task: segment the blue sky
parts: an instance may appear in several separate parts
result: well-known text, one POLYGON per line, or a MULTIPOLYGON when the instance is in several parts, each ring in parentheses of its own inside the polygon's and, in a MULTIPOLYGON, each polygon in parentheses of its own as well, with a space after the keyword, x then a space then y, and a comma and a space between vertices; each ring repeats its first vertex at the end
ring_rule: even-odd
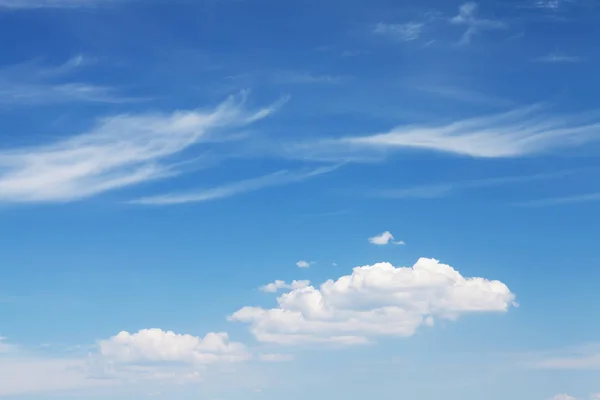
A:
POLYGON ((600 208, 600 104, 598 94, 600 7, 591 0, 492 0, 479 2, 356 0, 286 2, 261 0, 0 0, 0 399, 38 399, 327 399, 600 400, 600 342, 598 248, 600 208))

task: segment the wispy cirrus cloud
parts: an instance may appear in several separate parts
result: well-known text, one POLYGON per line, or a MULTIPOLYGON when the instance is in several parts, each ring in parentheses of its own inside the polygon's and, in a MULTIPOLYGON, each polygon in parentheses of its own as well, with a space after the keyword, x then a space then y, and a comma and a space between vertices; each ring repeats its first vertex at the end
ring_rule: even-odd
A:
POLYGON ((394 128, 387 132, 364 135, 347 136, 338 138, 322 139, 310 142, 302 142, 287 146, 285 150, 287 156, 316 160, 336 160, 369 161, 380 160, 395 152, 411 150, 432 151, 479 158, 506 158, 527 156, 572 147, 599 140, 597 132, 600 127, 600 114, 590 114, 586 116, 576 115, 548 115, 540 105, 521 108, 500 114, 472 118, 436 125, 407 125, 394 128))
POLYGON ((459 43, 462 44, 469 44, 475 35, 484 30, 501 29, 507 27, 502 21, 480 18, 478 16, 478 4, 475 2, 467 2, 459 7, 459 13, 450 19, 450 23, 459 26, 465 26, 466 30, 463 35, 459 43))
POLYGON ((546 63, 578 63, 586 60, 582 57, 569 55, 561 53, 557 53, 555 52, 536 58, 535 61, 546 63))
POLYGON ((38 106, 43 105, 79 102, 100 103, 127 103, 147 100, 139 97, 123 96, 116 88, 85 82, 75 81, 68 79, 68 75, 85 66, 92 64, 95 60, 81 55, 76 55, 62 64, 56 65, 42 65, 38 62, 31 62, 0 68, 0 105, 8 107, 21 106, 38 106))
POLYGON ((180 174, 181 158, 177 158, 180 153, 200 143, 222 140, 225 133, 269 116, 281 105, 284 100, 261 109, 249 111, 244 108, 246 94, 233 96, 211 110, 178 111, 167 114, 118 115, 100 119, 90 131, 51 143, 35 146, 0 149, 0 203, 66 202, 81 199, 119 188, 180 174))
POLYGON ((375 27, 373 32, 378 35, 386 36, 398 41, 407 42, 413 41, 419 38, 424 28, 424 24, 416 22, 408 22, 406 23, 398 24, 378 23, 375 27))
POLYGON ((574 204, 600 201, 600 192, 589 193, 576 195, 554 197, 541 199, 518 203, 517 206, 532 207, 554 206, 570 204, 574 204))
POLYGON ((160 206, 203 202, 230 197, 241 194, 273 186, 288 184, 305 180, 334 171, 340 165, 334 165, 310 170, 300 171, 290 171, 284 170, 256 178, 248 179, 216 187, 211 188, 180 193, 173 193, 161 195, 145 197, 131 201, 132 204, 160 206))
POLYGON ((286 71, 275 74, 271 79, 277 84, 326 84, 335 85, 347 82, 350 78, 345 76, 333 75, 320 75, 307 72, 286 71))

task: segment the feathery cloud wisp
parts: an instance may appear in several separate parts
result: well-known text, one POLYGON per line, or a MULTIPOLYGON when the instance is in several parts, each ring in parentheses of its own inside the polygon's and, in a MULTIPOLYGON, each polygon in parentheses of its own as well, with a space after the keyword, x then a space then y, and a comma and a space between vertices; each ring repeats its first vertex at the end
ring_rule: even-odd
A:
POLYGON ((243 126, 268 116, 278 108, 277 104, 252 112, 243 109, 245 95, 230 98, 211 111, 180 111, 168 114, 120 115, 102 119, 88 132, 45 145, 0 149, 0 202, 10 203, 41 202, 66 202, 81 199, 111 190, 179 174, 180 170, 173 158, 185 150, 204 141, 219 140, 218 132, 243 126))
POLYGON ((192 191, 184 193, 176 193, 146 197, 131 201, 132 204, 149 205, 171 205, 202 202, 229 197, 261 189, 272 186, 277 186, 301 181, 331 172, 340 167, 337 165, 314 169, 307 171, 296 171, 292 172, 284 170, 272 174, 240 181, 217 187, 196 191, 192 191))
POLYGON ((577 63, 585 60, 581 57, 575 56, 571 56, 566 54, 558 53, 551 53, 544 56, 534 59, 539 62, 548 63, 577 63))
POLYGON ((475 2, 467 2, 460 6, 458 14, 450 19, 450 22, 455 25, 464 25, 467 29, 464 33, 459 44, 469 44, 474 36, 483 30, 498 29, 505 28, 505 24, 501 21, 486 19, 482 19, 477 17, 478 9, 478 4, 475 2))
POLYGON ((565 115, 550 116, 540 112, 541 106, 531 106, 510 111, 506 113, 456 121, 445 124, 424 126, 414 125, 399 126, 387 132, 360 136, 349 136, 332 139, 325 139, 291 145, 286 149, 287 156, 313 160, 330 161, 351 160, 356 161, 367 160, 371 161, 384 158, 392 152, 411 149, 433 151, 478 158, 501 158, 518 157, 552 151, 557 149, 573 147, 600 139, 597 133, 600 128, 600 116, 591 114, 584 117, 565 115))
POLYGON ((401 24, 392 24, 380 23, 375 26, 373 33, 380 35, 387 36, 396 40, 407 42, 415 40, 419 38, 422 32, 424 24, 420 23, 412 22, 401 24))

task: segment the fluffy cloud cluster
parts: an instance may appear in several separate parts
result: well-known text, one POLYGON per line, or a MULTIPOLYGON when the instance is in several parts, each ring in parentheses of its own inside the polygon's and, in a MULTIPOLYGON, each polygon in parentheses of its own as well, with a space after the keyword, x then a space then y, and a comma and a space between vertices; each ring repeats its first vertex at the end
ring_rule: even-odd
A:
POLYGON ((413 267, 395 267, 388 263, 379 263, 371 266, 355 267, 351 275, 343 276, 336 280, 328 280, 318 288, 311 286, 293 288, 277 298, 278 307, 270 309, 255 307, 245 307, 230 315, 229 320, 250 323, 252 332, 259 341, 288 344, 324 342, 346 344, 367 343, 371 337, 384 335, 405 337, 413 335, 421 325, 434 325, 435 319, 453 320, 464 314, 486 312, 505 312, 514 304, 515 296, 504 283, 480 278, 466 278, 451 267, 432 259, 420 258, 413 267))
POLYGON ((107 340, 100 341, 99 346, 100 354, 104 357, 118 363, 131 364, 150 362, 175 362, 197 364, 204 364, 222 361, 227 362, 233 362, 244 361, 250 357, 243 344, 229 341, 227 333, 209 333, 203 338, 186 334, 177 334, 173 332, 156 329, 145 329, 133 334, 124 331, 107 340))

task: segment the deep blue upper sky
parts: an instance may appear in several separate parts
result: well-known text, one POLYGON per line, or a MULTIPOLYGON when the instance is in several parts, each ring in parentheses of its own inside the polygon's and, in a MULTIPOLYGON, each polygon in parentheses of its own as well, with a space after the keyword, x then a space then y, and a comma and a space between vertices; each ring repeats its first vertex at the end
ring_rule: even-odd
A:
POLYGON ((576 400, 600 399, 599 294, 600 138, 600 48, 600 6, 593 0, 493 0, 480 2, 352 0, 0 0, 0 399, 127 399, 148 397, 170 399, 323 399, 576 400))

